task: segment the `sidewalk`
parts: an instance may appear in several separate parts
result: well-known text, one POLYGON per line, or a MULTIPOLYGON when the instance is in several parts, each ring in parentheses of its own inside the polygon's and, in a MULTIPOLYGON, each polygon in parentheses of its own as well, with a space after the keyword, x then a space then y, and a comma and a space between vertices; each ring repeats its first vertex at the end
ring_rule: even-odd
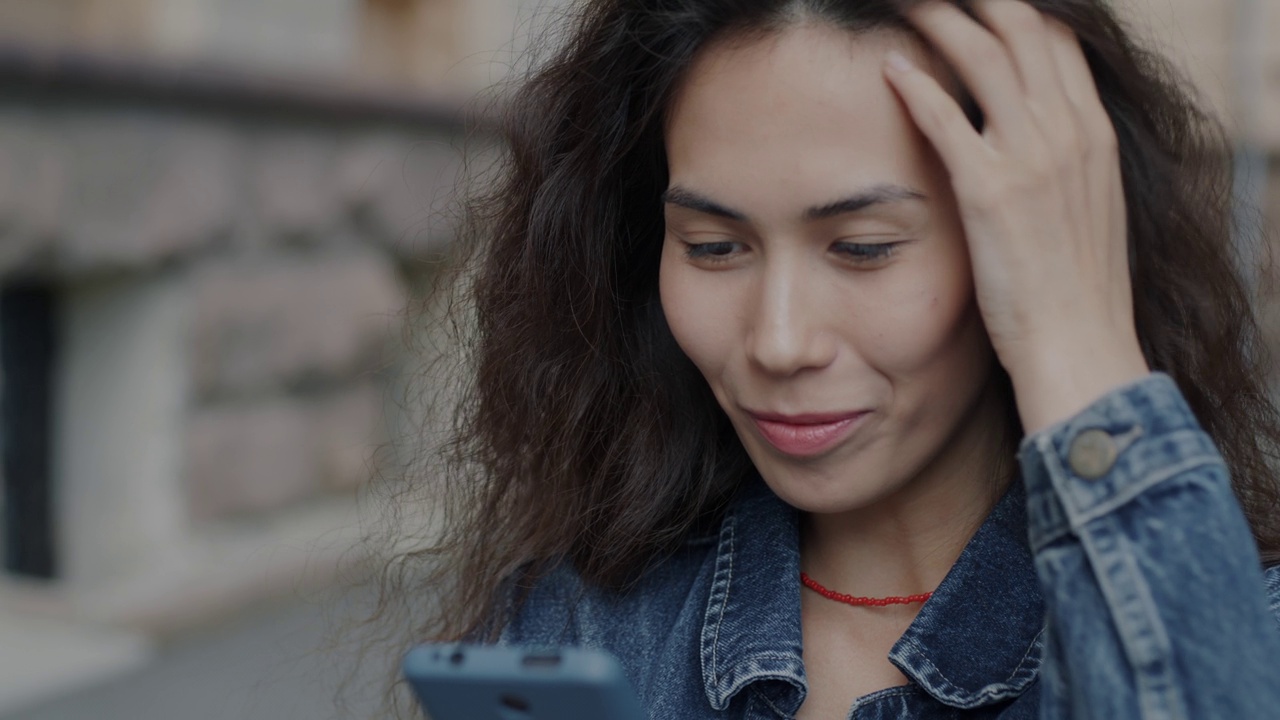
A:
POLYGON ((89 626, 82 626, 0 609, 0 689, 0 714, 6 709, 27 706, 57 692, 64 687, 78 687, 105 682, 137 670, 147 663, 154 650, 143 637, 89 626))
MULTIPOLYGON (((350 714, 338 715, 334 695, 354 666, 349 649, 335 653, 324 650, 326 643, 350 621, 354 603, 326 597, 314 600, 295 599, 246 614, 230 622, 179 638, 167 647, 154 650, 148 662, 146 649, 122 637, 101 647, 112 650, 111 661, 130 657, 132 668, 114 665, 112 675, 96 686, 7 715, 0 712, 0 720, 315 720, 371 717, 378 707, 372 692, 345 694, 350 714)), ((36 661, 23 668, 0 667, 0 676, 21 672, 35 683, 49 669, 36 661)), ((22 642, 21 628, 7 628, 0 622, 0 642, 8 649, 10 642, 22 642)), ((355 686, 370 687, 367 674, 353 678, 355 686)), ((91 652, 83 664, 86 672, 96 669, 91 652)), ((33 652, 33 661, 49 653, 33 652)))

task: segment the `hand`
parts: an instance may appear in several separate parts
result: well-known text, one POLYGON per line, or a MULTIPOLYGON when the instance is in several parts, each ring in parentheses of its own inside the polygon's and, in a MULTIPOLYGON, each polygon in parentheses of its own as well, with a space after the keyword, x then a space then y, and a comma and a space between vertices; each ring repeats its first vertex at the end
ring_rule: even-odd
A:
POLYGON ((909 20, 954 69, 984 112, 985 127, 977 133, 957 102, 932 76, 914 67, 899 53, 890 53, 885 74, 921 131, 934 147, 950 173, 970 251, 978 304, 997 356, 1011 376, 1024 429, 1028 434, 1075 414, 1109 390, 1149 373, 1135 331, 1127 251, 1127 221, 1116 134, 1101 101, 1078 40, 1070 30, 1019 0, 976 0, 973 6, 981 24, 949 2, 933 0, 908 9, 909 20))

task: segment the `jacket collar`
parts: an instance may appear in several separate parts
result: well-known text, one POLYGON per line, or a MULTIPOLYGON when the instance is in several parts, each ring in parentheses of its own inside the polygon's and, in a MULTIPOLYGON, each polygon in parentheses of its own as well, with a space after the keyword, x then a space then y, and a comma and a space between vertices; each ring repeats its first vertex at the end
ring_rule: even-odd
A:
POLYGON ((764 681, 784 699, 792 698, 787 714, 794 714, 804 696, 805 684, 801 648, 799 561, 799 513, 779 499, 757 476, 747 483, 721 524, 712 585, 701 635, 702 672, 708 699, 715 710, 724 710, 736 694, 749 684, 764 681))
POLYGON ((1017 477, 962 552, 954 566, 889 654, 889 659, 920 687, 943 704, 963 708, 983 706, 1021 695, 1038 674, 1043 659, 1044 605, 1028 541, 1025 488, 1017 477))
MULTIPOLYGON (((890 651, 889 659, 912 681, 943 704, 967 709, 1019 696, 1036 677, 1043 658, 1043 603, 1027 539, 1025 495, 1021 480, 1016 478, 909 628, 890 651)), ((756 682, 765 699, 786 714, 794 714, 804 699, 806 684, 803 666, 800 615, 799 515, 756 478, 748 482, 721 524, 711 589, 701 635, 701 659, 705 691, 712 707, 723 711, 740 691, 756 682)))

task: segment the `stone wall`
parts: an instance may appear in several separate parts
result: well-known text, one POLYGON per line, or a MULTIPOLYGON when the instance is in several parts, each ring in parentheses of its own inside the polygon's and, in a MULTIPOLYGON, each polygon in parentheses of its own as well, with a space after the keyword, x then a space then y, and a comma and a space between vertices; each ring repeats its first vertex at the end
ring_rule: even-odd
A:
POLYGON ((78 48, 172 62, 194 61, 302 76, 355 79, 359 81, 424 88, 433 93, 466 97, 506 75, 546 17, 552 14, 568 0, 8 0, 0 5, 0 43, 13 42, 40 48, 78 48))
POLYGON ((487 58, 459 64, 492 38, 510 39, 516 4, 505 0, 20 0, 0 5, 0 285, 34 284, 52 291, 59 305, 53 441, 57 577, 47 584, 0 576, 0 667, 22 669, 0 678, 0 711, 144 663, 156 640, 244 610, 266 599, 332 585, 341 569, 362 563, 358 489, 376 473, 400 421, 404 353, 399 342, 407 299, 432 281, 432 267, 452 234, 442 208, 455 183, 465 116, 460 99, 479 91, 490 75, 487 58))
POLYGON ((35 283, 54 289, 60 312, 54 443, 60 573, 57 582, 24 601, 10 596, 0 579, 0 597, 33 608, 152 632, 173 630, 296 585, 306 571, 332 574, 355 540, 354 493, 376 471, 374 449, 387 442, 397 423, 393 393, 405 360, 399 345, 407 299, 431 279, 432 260, 447 248, 451 232, 445 206, 457 179, 463 118, 445 106, 329 91, 310 94, 296 84, 247 96, 230 83, 186 83, 180 93, 154 92, 164 85, 138 67, 121 66, 77 78, 73 70, 21 81, 14 67, 3 70, 13 90, 0 101, 0 283, 35 283), (284 538, 303 543, 292 555, 270 547, 284 538))
POLYGON ((1142 34, 1153 39, 1175 63, 1184 69, 1202 93, 1217 110, 1237 137, 1256 143, 1270 153, 1280 151, 1280 84, 1280 47, 1270 39, 1280 33, 1280 6, 1270 0, 1131 0, 1120 5, 1142 34))

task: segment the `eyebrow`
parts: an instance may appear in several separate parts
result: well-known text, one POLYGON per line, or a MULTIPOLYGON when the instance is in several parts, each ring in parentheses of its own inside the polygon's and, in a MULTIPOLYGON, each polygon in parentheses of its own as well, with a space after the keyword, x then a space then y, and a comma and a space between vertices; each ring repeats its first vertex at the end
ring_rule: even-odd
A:
MULTIPOLYGON (((894 184, 879 184, 832 202, 806 209, 803 214, 804 220, 811 221, 826 219, 844 214, 855 213, 870 207, 904 201, 924 201, 928 197, 922 192, 910 187, 894 184)), ((724 206, 697 192, 678 186, 672 186, 665 191, 661 198, 664 203, 675 205, 706 214, 741 222, 748 221, 747 215, 741 211, 724 206)))

